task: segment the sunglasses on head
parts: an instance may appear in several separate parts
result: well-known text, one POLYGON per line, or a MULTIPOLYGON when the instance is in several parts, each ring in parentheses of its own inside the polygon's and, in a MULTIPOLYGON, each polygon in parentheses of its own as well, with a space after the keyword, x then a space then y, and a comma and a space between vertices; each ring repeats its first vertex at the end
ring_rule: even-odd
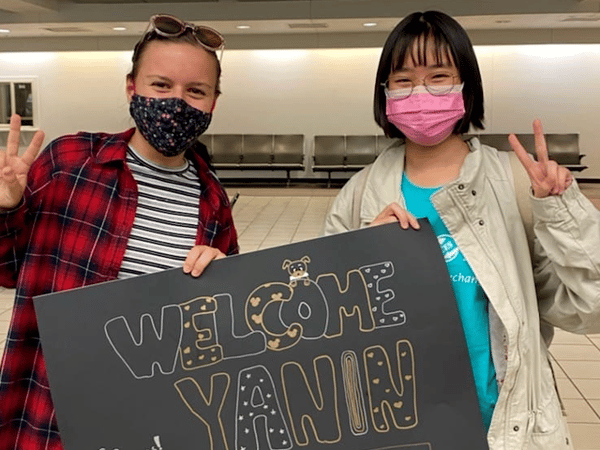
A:
POLYGON ((181 20, 173 16, 161 14, 151 16, 149 25, 150 29, 146 32, 146 36, 151 30, 164 37, 177 37, 183 34, 190 28, 194 37, 206 50, 216 52, 219 50, 223 50, 225 43, 223 36, 215 30, 209 27, 195 25, 181 20))

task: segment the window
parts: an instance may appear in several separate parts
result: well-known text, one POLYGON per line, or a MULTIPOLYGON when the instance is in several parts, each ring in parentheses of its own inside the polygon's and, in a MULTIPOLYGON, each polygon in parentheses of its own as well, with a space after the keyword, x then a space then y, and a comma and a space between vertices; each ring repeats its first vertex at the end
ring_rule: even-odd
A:
POLYGON ((0 79, 0 126, 9 124, 11 115, 15 113, 20 115, 22 119, 22 126, 34 126, 36 121, 34 108, 33 93, 33 80, 4 80, 0 79))

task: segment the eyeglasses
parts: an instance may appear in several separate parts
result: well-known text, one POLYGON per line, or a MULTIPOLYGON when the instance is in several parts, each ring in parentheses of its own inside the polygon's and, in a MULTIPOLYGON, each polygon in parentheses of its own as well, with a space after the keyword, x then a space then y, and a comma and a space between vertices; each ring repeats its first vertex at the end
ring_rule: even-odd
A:
POLYGON ((224 37, 215 30, 206 26, 200 26, 185 22, 173 16, 165 14, 154 15, 150 18, 149 27, 146 31, 144 38, 146 38, 150 32, 154 31, 159 35, 165 37, 176 37, 180 36, 190 29, 194 37, 200 45, 207 50, 215 53, 221 49, 221 55, 225 45, 224 37))
MULTIPOLYGON (((429 74, 422 79, 425 90, 435 96, 442 96, 456 90, 456 86, 455 82, 459 79, 458 75, 448 71, 436 71, 429 74)), ((386 82, 380 84, 385 88, 386 98, 397 98, 401 99, 409 97, 419 85, 418 80, 414 80, 404 75, 391 75, 386 82)))

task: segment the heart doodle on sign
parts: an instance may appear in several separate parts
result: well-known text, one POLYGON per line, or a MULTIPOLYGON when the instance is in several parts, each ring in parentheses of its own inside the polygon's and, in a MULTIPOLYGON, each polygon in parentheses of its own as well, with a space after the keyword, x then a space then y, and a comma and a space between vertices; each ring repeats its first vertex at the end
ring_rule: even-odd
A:
POLYGON ((281 340, 278 338, 270 341, 268 341, 268 346, 271 348, 279 348, 281 340))
POLYGON ((287 335, 291 337, 292 338, 296 337, 297 333, 297 329, 291 329, 287 331, 287 335))
POLYGON ((251 316, 251 318, 256 324, 260 324, 262 323, 262 319, 261 315, 257 315, 255 314, 251 316))

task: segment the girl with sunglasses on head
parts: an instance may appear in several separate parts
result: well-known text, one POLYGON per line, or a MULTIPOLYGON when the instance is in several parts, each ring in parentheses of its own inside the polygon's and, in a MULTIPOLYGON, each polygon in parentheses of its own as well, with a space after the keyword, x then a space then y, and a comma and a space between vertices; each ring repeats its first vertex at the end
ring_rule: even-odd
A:
POLYGON ((62 448, 49 389, 32 300, 34 296, 157 271, 183 265, 183 272, 198 276, 213 259, 239 252, 227 194, 211 169, 206 148, 196 139, 207 129, 219 94, 220 62, 217 53, 223 51, 224 41, 220 34, 210 28, 191 25, 171 16, 159 15, 151 17, 149 29, 134 48, 132 72, 127 75, 127 95, 136 127, 118 134, 80 133, 56 139, 37 157, 44 135, 38 131, 24 155, 18 156, 20 117, 13 116, 6 150, 0 153, 0 285, 17 289, 12 320, 0 369, 0 448, 26 450, 57 450, 62 448))
POLYGON ((540 121, 534 121, 537 162, 531 159, 513 134, 509 139, 517 159, 514 165, 495 149, 482 145, 476 137, 465 142, 461 135, 472 128, 483 129, 483 94, 481 77, 472 45, 464 29, 452 18, 440 12, 413 13, 398 24, 384 44, 377 74, 374 104, 375 119, 387 136, 400 139, 380 155, 374 163, 354 176, 339 193, 326 219, 325 232, 331 234, 372 225, 398 222, 402 228, 420 228, 416 218, 427 218, 439 240, 447 265, 463 326, 483 422, 491 449, 570 449, 572 445, 553 378, 547 349, 555 327, 582 334, 600 332, 600 212, 582 195, 568 170, 549 160, 540 121), (535 237, 531 254, 518 203, 519 194, 532 206, 535 237), (520 192, 514 191, 520 178, 531 188, 520 192))

